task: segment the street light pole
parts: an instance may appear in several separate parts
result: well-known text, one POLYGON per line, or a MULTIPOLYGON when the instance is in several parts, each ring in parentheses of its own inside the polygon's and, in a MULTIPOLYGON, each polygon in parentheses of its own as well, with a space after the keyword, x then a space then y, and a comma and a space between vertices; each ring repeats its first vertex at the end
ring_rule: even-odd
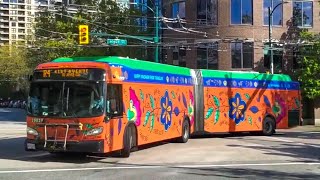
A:
POLYGON ((272 18, 271 7, 268 7, 268 11, 269 23, 269 42, 270 58, 270 64, 271 74, 274 74, 274 70, 273 65, 274 67, 273 58, 273 54, 271 38, 272 34, 271 21, 272 18))
POLYGON ((273 47, 271 40, 272 32, 272 15, 276 8, 281 5, 286 3, 290 3, 286 1, 284 1, 276 5, 273 9, 272 11, 270 5, 268 8, 269 25, 269 42, 270 58, 270 64, 271 74, 274 74, 274 68, 273 55, 273 51, 272 47, 273 47))

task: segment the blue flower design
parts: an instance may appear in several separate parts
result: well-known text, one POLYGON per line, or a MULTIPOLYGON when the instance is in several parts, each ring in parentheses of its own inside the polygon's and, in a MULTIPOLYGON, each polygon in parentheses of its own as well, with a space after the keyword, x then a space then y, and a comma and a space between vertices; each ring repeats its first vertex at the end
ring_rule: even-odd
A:
POLYGON ((244 111, 246 108, 246 102, 242 100, 240 94, 238 92, 234 97, 234 98, 229 99, 229 106, 230 108, 229 113, 229 117, 233 120, 235 121, 236 125, 244 121, 245 117, 245 111, 244 111))
POLYGON ((164 96, 161 99, 161 110, 162 108, 161 114, 160 121, 161 119, 161 124, 163 124, 165 128, 165 130, 166 132, 171 125, 172 121, 172 102, 169 97, 169 93, 166 91, 164 96))

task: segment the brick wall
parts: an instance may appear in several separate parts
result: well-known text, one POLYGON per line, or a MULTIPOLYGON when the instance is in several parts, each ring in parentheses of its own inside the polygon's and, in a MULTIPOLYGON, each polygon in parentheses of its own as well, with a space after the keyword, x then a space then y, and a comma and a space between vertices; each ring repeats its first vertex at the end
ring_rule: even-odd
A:
MULTIPOLYGON (((231 20, 230 4, 231 0, 218 0, 218 25, 214 26, 197 28, 197 30, 209 33, 207 39, 223 39, 225 40, 219 42, 219 49, 222 50, 218 52, 218 67, 222 70, 231 70, 231 51, 229 41, 237 38, 241 40, 249 39, 254 41, 254 70, 264 72, 263 63, 263 45, 262 41, 268 39, 268 33, 269 31, 268 26, 263 26, 263 0, 253 0, 253 25, 231 25, 231 20), (218 31, 219 36, 216 36, 218 31)), ((297 28, 292 28, 291 24, 292 12, 292 2, 283 5, 283 25, 277 27, 273 26, 272 31, 272 39, 279 39, 283 41, 289 41, 294 38, 294 34, 297 32, 297 28)), ((175 42, 179 40, 188 40, 189 43, 191 38, 198 39, 205 39, 203 35, 179 33, 169 30, 164 31, 164 37, 179 38, 179 39, 164 38, 164 42, 175 42)), ((186 19, 189 23, 186 27, 195 28, 195 22, 197 18, 197 0, 186 0, 186 19)), ((319 16, 320 8, 318 3, 314 2, 313 21, 313 27, 309 31, 316 32, 320 32, 320 25, 319 16)), ((291 48, 285 50, 284 54, 285 54, 283 65, 283 72, 288 73, 291 71, 292 63, 292 53, 291 48)), ((192 68, 196 67, 196 49, 192 48, 192 50, 187 52, 187 66, 192 68)), ((167 17, 171 17, 171 5, 166 4, 167 11, 166 13, 167 17)), ((168 63, 172 57, 168 51, 168 63)), ((174 2, 174 0, 164 0, 164 4, 168 3, 169 1, 174 2)))

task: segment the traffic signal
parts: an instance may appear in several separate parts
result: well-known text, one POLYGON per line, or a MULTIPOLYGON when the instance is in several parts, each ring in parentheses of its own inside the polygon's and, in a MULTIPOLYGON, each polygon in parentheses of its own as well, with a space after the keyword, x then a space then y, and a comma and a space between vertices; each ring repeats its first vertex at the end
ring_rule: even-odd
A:
POLYGON ((79 25, 79 44, 89 44, 89 29, 88 25, 79 25))

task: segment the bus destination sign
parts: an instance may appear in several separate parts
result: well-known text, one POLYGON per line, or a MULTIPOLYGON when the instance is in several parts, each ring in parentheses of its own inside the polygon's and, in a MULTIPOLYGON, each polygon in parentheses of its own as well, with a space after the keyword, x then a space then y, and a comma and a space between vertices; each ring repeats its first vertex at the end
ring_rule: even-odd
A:
POLYGON ((84 76, 88 76, 88 69, 57 69, 53 70, 43 70, 42 73, 42 77, 45 78, 50 78, 52 74, 55 76, 59 76, 69 78, 74 78, 84 76))
POLYGON ((85 68, 65 68, 61 69, 49 69, 37 70, 34 72, 33 79, 36 80, 103 80, 104 78, 104 70, 100 69, 94 69, 96 68, 91 69, 85 68))

